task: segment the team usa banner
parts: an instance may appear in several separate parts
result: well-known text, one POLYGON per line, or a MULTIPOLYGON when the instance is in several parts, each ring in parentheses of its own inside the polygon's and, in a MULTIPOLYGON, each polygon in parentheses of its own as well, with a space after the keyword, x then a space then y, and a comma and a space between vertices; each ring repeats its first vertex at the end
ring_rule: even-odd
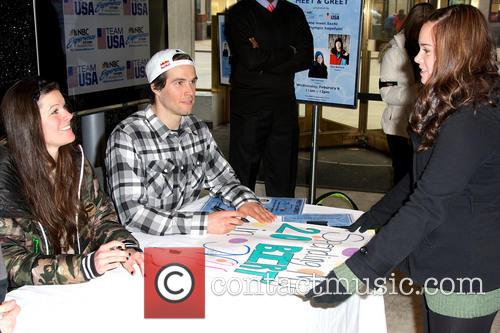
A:
POLYGON ((64 44, 66 56, 66 70, 68 86, 68 94, 72 96, 88 93, 146 84, 145 65, 150 58, 149 0, 62 0, 63 4, 62 8, 64 24, 64 44))

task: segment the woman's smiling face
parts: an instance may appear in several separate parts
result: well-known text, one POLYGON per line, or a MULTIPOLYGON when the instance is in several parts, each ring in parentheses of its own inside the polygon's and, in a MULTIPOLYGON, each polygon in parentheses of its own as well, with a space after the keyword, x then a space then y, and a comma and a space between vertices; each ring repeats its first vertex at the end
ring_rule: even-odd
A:
POLYGON ((434 65, 436 61, 434 36, 432 31, 435 24, 436 23, 428 22, 422 26, 419 36, 419 42, 420 50, 415 58, 415 62, 419 65, 421 77, 421 81, 424 85, 428 81, 431 76, 433 72, 434 65))
POLYGON ((67 110, 65 100, 59 90, 53 90, 54 91, 41 95, 38 101, 38 105, 40 112, 41 120, 41 124, 44 136, 45 144, 50 155, 56 160, 59 147, 70 143, 75 140, 75 135, 72 130, 71 125, 72 114, 67 110))

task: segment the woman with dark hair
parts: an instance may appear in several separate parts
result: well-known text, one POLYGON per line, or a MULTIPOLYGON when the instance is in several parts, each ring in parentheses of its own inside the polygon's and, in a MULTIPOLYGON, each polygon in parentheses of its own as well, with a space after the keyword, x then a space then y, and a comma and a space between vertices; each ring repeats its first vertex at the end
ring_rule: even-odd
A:
POLYGON ((310 68, 308 73, 308 77, 315 78, 319 78, 326 79, 328 74, 327 68, 324 62, 324 59, 323 54, 321 51, 317 51, 315 54, 314 60, 310 68))
POLYGON ((393 173, 393 185, 397 184, 411 169, 412 151, 408 135, 409 117, 417 96, 417 88, 420 83, 420 76, 417 63, 413 61, 419 50, 418 43, 418 36, 422 25, 434 9, 430 3, 420 3, 412 7, 404 22, 402 31, 395 35, 393 39, 380 51, 380 71, 379 88, 382 99, 386 104, 381 120, 381 127, 386 136, 392 161, 393 173))
POLYGON ((419 66, 423 86, 410 119, 412 133, 411 137, 415 150, 412 174, 404 177, 402 181, 350 227, 350 231, 381 227, 369 243, 328 275, 328 279, 306 295, 321 303, 339 303, 355 291, 354 281, 372 288, 381 285, 379 278, 387 277, 401 261, 408 259, 410 278, 421 286, 425 297, 428 332, 481 333, 489 332, 494 318, 500 307, 500 252, 497 248, 500 234, 500 84, 494 44, 491 39, 486 21, 478 9, 468 5, 457 5, 436 10, 422 27, 419 36, 420 51, 415 59, 419 66))
POLYGON ((64 284, 84 282, 101 275, 114 268, 122 266, 134 275, 136 264, 143 270, 143 255, 135 238, 118 222, 113 206, 100 189, 90 164, 84 158, 82 148, 74 143, 75 137, 71 127, 72 114, 67 109, 65 100, 56 84, 37 78, 20 80, 6 92, 0 107, 1 115, 7 138, 0 146, 0 240, 8 274, 10 289, 33 284, 64 284))
POLYGON ((344 51, 343 43, 342 39, 339 37, 335 39, 333 48, 331 48, 330 59, 330 65, 348 65, 349 63, 349 54, 345 49, 344 51))

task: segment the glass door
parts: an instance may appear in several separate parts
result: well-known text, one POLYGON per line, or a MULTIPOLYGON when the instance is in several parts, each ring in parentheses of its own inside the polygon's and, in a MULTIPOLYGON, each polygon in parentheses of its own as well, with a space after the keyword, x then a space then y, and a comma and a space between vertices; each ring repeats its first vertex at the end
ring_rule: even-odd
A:
MULTIPOLYGON (((357 109, 352 109, 324 106, 321 111, 319 142, 320 147, 330 147, 342 145, 356 145, 373 148, 383 151, 388 151, 385 136, 382 132, 380 122, 382 113, 386 104, 381 100, 378 87, 379 71, 379 51, 393 36, 401 26, 396 26, 395 22, 402 22, 411 7, 416 3, 426 1, 386 0, 369 0, 364 3, 363 15, 362 34, 359 75, 358 105, 357 109)), ((306 148, 310 146, 311 134, 311 105, 301 106, 301 118, 300 122, 301 128, 301 148, 306 148)))

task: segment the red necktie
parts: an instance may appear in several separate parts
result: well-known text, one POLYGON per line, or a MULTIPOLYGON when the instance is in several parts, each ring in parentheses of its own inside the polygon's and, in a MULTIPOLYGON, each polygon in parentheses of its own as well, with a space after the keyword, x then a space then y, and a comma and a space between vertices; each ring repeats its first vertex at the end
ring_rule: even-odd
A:
POLYGON ((268 7, 267 5, 267 9, 270 13, 271 12, 274 10, 274 7, 272 3, 269 3, 268 7))

